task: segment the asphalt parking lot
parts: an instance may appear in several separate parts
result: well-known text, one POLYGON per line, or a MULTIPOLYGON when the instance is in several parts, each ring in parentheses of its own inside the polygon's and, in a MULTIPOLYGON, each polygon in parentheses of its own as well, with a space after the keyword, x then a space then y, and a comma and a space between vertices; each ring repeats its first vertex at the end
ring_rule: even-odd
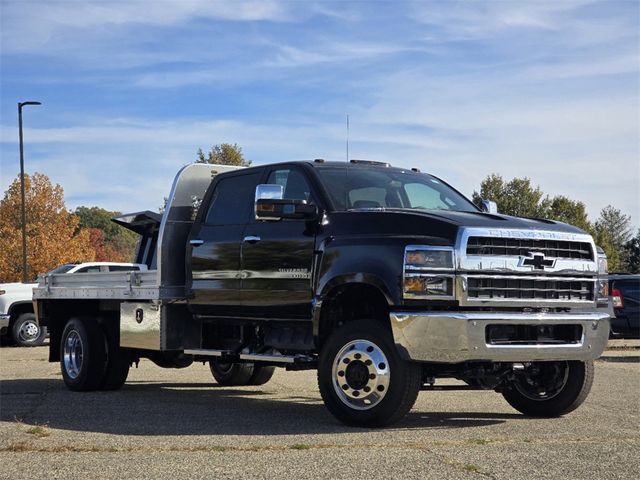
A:
POLYGON ((366 478, 623 479, 640 478, 640 364, 625 362, 598 362, 594 387, 584 406, 562 419, 544 420, 522 417, 494 392, 422 392, 413 410, 402 422, 383 430, 348 428, 336 422, 323 407, 315 382, 315 372, 277 372, 272 381, 261 387, 217 388, 206 365, 198 364, 182 370, 164 370, 143 359, 138 369, 133 369, 123 390, 112 392, 72 393, 64 388, 57 364, 47 363, 47 347, 29 348, 0 348, 0 478, 197 478, 366 478))

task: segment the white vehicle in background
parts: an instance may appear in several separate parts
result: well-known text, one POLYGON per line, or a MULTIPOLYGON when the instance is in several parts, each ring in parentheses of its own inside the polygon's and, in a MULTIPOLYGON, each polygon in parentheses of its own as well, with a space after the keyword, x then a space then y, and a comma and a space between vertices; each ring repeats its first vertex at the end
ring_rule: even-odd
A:
MULTIPOLYGON (((35 346, 42 345, 47 333, 45 328, 40 328, 34 313, 32 301, 33 288, 39 284, 36 283, 6 283, 0 285, 0 336, 9 335, 18 346, 35 346)), ((143 264, 108 262, 89 262, 78 264, 64 264, 50 271, 50 274, 58 274, 110 272, 137 271, 147 270, 147 266, 143 264)))

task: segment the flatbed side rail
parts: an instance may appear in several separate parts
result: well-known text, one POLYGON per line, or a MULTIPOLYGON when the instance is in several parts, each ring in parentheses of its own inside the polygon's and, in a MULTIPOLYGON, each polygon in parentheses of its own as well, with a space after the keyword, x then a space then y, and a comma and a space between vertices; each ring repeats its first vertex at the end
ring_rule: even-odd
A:
POLYGON ((159 299, 160 295, 157 278, 157 271, 153 270, 146 271, 114 272, 59 274, 50 274, 39 277, 39 286, 33 289, 33 300, 45 299, 159 299))

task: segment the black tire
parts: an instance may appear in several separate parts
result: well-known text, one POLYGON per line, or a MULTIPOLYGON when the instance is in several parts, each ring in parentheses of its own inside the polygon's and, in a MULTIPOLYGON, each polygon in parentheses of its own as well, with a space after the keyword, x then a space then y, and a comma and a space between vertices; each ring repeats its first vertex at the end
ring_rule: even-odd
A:
POLYGON ((46 327, 40 326, 34 313, 23 313, 14 321, 12 328, 12 336, 16 344, 19 346, 33 347, 42 345, 45 340, 47 332, 46 327))
POLYGON ((60 360, 61 370, 64 382, 68 389, 75 391, 89 391, 98 389, 102 383, 105 375, 107 364, 107 356, 105 336, 103 331, 94 318, 73 318, 68 321, 63 331, 60 342, 60 360))
POLYGON ((126 381, 129 371, 131 362, 127 351, 119 347, 119 342, 117 333, 113 331, 105 335, 107 360, 104 377, 99 388, 101 390, 116 390, 122 387, 126 381))
POLYGON ((403 360, 398 353, 390 331, 374 320, 357 320, 346 324, 332 333, 321 350, 318 367, 318 382, 321 395, 328 410, 340 421, 350 426, 380 427, 389 425, 403 418, 409 411, 415 402, 421 386, 422 372, 420 365, 403 360), (386 362, 380 362, 379 358, 386 358, 386 362), (355 359, 347 361, 352 354, 355 359))
POLYGON ((210 362, 210 369, 213 376, 217 383, 222 386, 237 386, 248 385, 254 372, 254 365, 251 363, 235 363, 221 362, 214 360, 210 362))
POLYGON ((249 385, 254 385, 256 386, 265 384, 271 379, 275 372, 276 367, 272 366, 254 365, 253 372, 249 380, 249 385))
POLYGON ((594 365, 593 361, 582 362, 578 361, 569 361, 567 362, 537 362, 531 366, 538 370, 531 374, 526 372, 520 375, 504 389, 503 396, 511 406, 525 415, 550 418, 564 415, 578 408, 588 396, 593 382, 594 374, 594 365))

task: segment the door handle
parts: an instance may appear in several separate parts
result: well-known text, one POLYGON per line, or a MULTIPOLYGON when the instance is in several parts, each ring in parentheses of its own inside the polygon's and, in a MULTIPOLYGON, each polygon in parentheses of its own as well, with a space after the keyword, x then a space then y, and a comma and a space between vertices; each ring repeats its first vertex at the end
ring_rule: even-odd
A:
POLYGON ((196 247, 201 245, 205 242, 203 240, 199 239, 193 239, 189 242, 192 246, 196 247))
POLYGON ((249 235, 251 236, 245 236, 243 240, 245 242, 251 243, 255 243, 261 240, 262 239, 258 236, 253 236, 249 235))

